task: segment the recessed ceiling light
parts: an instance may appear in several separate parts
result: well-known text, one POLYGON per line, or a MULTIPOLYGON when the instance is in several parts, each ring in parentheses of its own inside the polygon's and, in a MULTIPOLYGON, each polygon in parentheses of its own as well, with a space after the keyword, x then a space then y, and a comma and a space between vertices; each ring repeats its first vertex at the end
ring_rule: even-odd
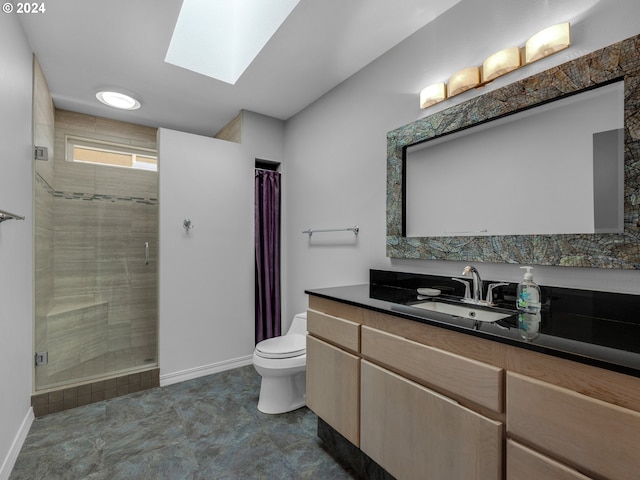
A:
POLYGON ((96 98, 101 102, 109 106, 120 109, 129 110, 134 110, 139 109, 141 105, 138 100, 128 95, 122 93, 111 91, 101 91, 96 94, 96 98))

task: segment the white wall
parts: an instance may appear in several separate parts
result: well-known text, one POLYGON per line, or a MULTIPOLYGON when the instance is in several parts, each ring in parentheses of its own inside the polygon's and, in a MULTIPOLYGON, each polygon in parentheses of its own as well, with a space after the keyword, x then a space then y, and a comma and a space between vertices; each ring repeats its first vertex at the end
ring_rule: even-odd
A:
MULTIPOLYGON (((639 33, 640 2, 633 0, 571 0, 547 2, 531 2, 527 0, 494 0, 490 2, 464 1, 347 80, 287 122, 285 133, 285 204, 286 233, 284 250, 287 285, 286 316, 306 308, 305 289, 367 282, 370 267, 449 275, 460 273, 464 265, 459 262, 387 259, 385 251, 386 167, 386 133, 391 130, 464 100, 639 33), (572 23, 572 44, 571 48, 499 79, 484 89, 470 91, 426 110, 418 109, 418 93, 424 86, 441 81, 463 67, 481 64, 486 57, 500 49, 521 44, 531 35, 544 27, 567 20, 572 23), (351 234, 327 234, 310 239, 300 233, 305 227, 326 228, 348 226, 358 224, 361 229, 356 241, 351 234)), ((560 267, 539 267, 535 269, 535 279, 543 284, 640 293, 640 272, 560 267)), ((487 263, 477 266, 485 279, 519 281, 521 274, 516 265, 487 263)))
POLYGON ((0 126, 0 209, 26 216, 24 221, 11 220, 0 224, 0 462, 0 479, 7 478, 14 463, 20 446, 33 418, 30 407, 33 356, 32 345, 32 326, 33 322, 32 303, 32 224, 33 220, 32 181, 32 54, 16 15, 2 14, 0 18, 0 126))
POLYGON ((250 362, 254 346, 253 168, 255 159, 246 156, 240 144, 160 128, 159 133, 160 264, 159 293, 159 352, 161 384, 166 385, 250 362), (183 220, 189 218, 195 227, 187 233, 183 227, 183 220))
POLYGON ((246 156, 252 159, 256 159, 267 160, 275 162, 283 162, 284 158, 284 131, 285 123, 280 120, 250 111, 244 109, 242 117, 242 148, 246 156))
POLYGON ((256 158, 282 163, 284 155, 284 121, 249 111, 243 111, 242 140, 241 144, 164 129, 159 129, 160 175, 160 207, 159 352, 161 381, 163 385, 251 363, 254 346, 254 167, 256 158), (196 227, 187 234, 181 226, 185 218, 190 218, 196 227))

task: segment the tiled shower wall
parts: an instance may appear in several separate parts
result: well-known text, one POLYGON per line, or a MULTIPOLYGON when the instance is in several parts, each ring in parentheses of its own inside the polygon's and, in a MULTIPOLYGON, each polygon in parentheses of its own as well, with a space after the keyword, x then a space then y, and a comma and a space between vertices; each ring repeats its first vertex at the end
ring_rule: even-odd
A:
POLYGON ((36 367, 36 389, 40 390, 144 368, 157 367, 157 271, 158 229, 157 172, 65 162, 65 136, 70 135, 156 149, 156 129, 71 112, 55 110, 54 152, 47 163, 53 165, 53 182, 40 175, 36 175, 36 213, 43 222, 42 245, 36 246, 37 266, 47 264, 53 273, 36 277, 36 289, 41 283, 42 296, 37 294, 36 350, 49 351, 49 364, 36 367), (145 265, 145 242, 150 245, 150 263, 145 265), (42 299, 50 289, 51 295, 48 303, 42 299))

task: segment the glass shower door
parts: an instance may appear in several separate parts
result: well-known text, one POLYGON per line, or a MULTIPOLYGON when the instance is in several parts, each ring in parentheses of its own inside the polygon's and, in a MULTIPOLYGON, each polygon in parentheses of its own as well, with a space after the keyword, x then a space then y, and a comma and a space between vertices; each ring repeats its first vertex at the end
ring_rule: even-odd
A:
MULTIPOLYGON (((157 331, 158 173, 152 171, 68 162, 61 144, 71 131, 66 124, 60 125, 56 117, 56 153, 52 162, 36 162, 35 183, 36 210, 35 273, 35 340, 36 360, 35 375, 36 391, 51 390, 157 367, 157 331)), ((73 113, 74 119, 95 118, 73 113)))

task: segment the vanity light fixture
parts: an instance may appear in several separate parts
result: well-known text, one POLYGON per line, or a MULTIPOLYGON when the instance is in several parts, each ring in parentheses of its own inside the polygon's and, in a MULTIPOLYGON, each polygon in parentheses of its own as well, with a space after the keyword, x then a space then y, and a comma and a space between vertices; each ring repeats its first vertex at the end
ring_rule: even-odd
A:
POLYGON ((535 34, 526 41, 525 48, 525 60, 527 64, 531 63, 565 49, 570 46, 570 33, 569 22, 548 27, 535 34))
POLYGON ((101 91, 96 94, 97 99, 104 104, 116 108, 126 110, 134 110, 138 109, 142 106, 139 101, 129 95, 123 93, 112 91, 101 91))
POLYGON ((521 58, 520 49, 517 47, 513 47, 498 51, 487 58, 482 65, 482 83, 489 82, 518 68, 521 66, 521 58))
POLYGON ((420 93, 420 108, 427 108, 446 99, 462 93, 472 88, 479 88, 489 83, 495 79, 529 64, 570 47, 570 22, 566 22, 545 28, 529 38, 523 47, 513 47, 501 50, 488 57, 483 63, 481 67, 468 67, 457 72, 450 77, 447 84, 443 83, 437 83, 424 88, 420 93))
POLYGON ((429 86, 423 89, 420 93, 420 107, 424 109, 432 105, 440 102, 447 98, 446 87, 445 83, 441 82, 429 86))
POLYGON ((473 67, 468 67, 461 70, 452 75, 449 79, 448 86, 448 97, 452 97, 466 91, 479 85, 480 81, 480 71, 479 67, 475 66, 473 67))

